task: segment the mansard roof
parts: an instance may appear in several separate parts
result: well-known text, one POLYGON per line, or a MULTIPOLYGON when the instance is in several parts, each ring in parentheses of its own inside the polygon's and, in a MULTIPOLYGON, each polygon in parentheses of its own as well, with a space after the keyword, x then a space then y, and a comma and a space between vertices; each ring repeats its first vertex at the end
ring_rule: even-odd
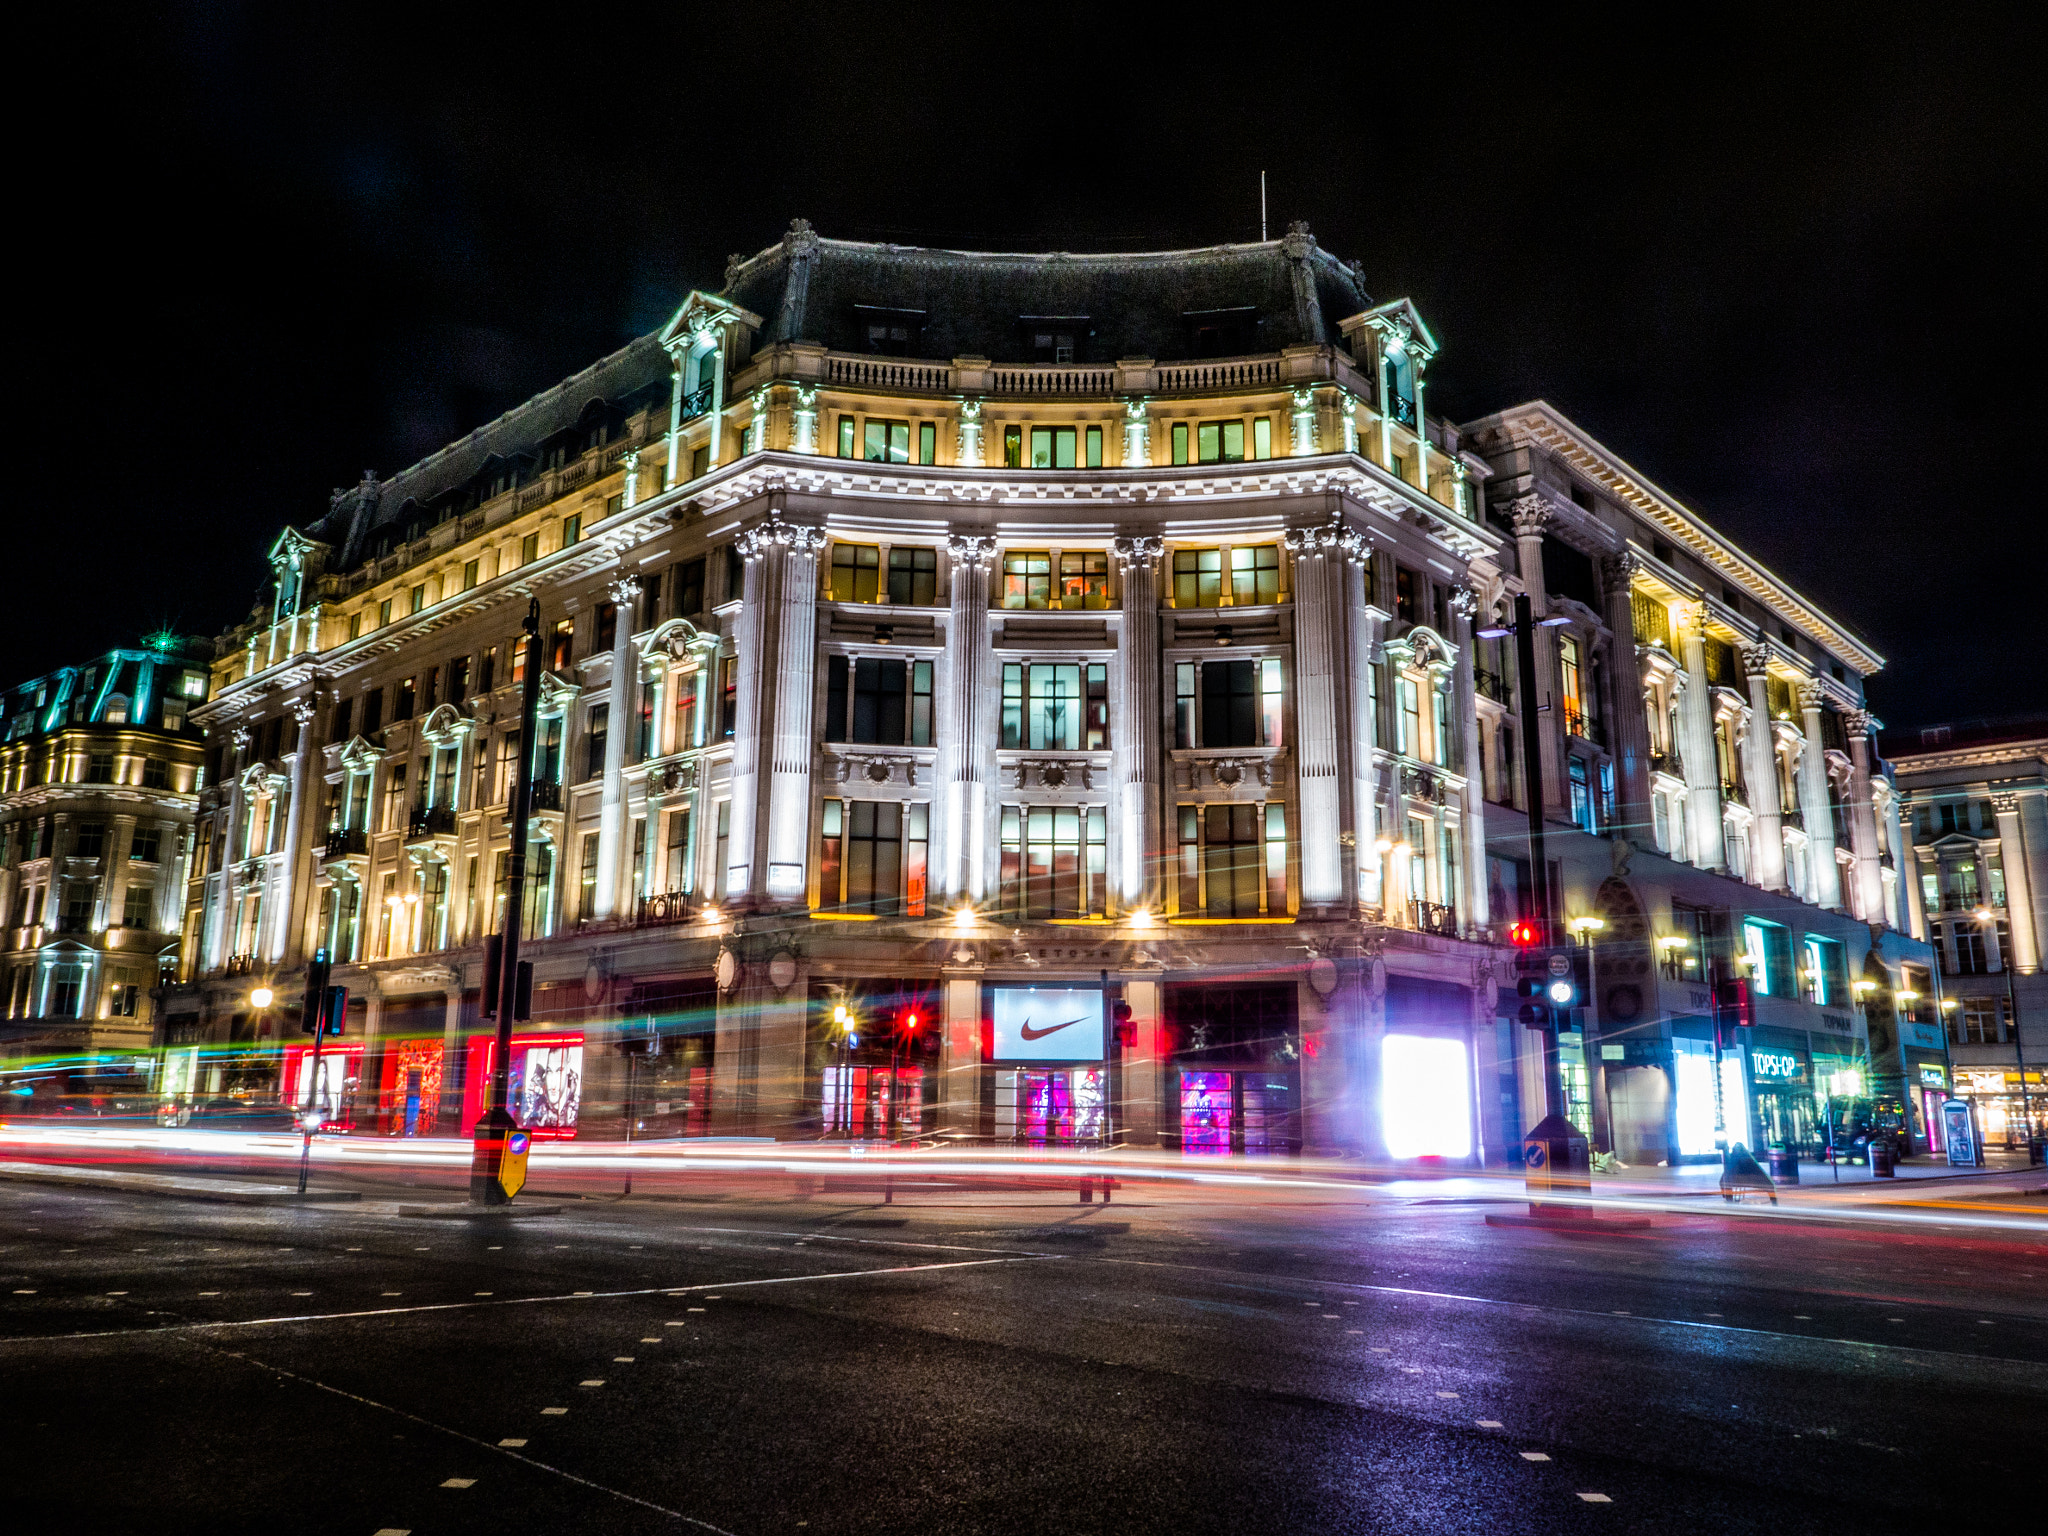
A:
POLYGON ((935 358, 978 355, 999 362, 1028 361, 1025 321, 1058 318, 1088 322, 1076 360, 1110 362, 1129 356, 1171 361, 1191 358, 1189 315, 1249 310, 1256 323, 1256 352, 1306 344, 1342 344, 1337 322, 1371 307, 1357 269, 1322 250, 1303 224, 1279 240, 1181 250, 1112 254, 985 252, 858 242, 820 237, 799 219, 780 242, 728 267, 725 295, 767 318, 758 346, 801 339, 848 351, 868 351, 863 314, 879 310, 919 315, 923 327, 917 355, 935 358))

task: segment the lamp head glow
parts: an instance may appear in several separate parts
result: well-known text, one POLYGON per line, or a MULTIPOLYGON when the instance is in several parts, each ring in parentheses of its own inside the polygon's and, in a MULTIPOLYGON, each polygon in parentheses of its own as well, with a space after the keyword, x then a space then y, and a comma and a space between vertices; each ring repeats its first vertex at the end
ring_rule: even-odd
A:
POLYGON ((1129 920, 1131 926, 1142 929, 1151 929, 1155 923, 1154 917, 1149 908, 1139 908, 1130 913, 1129 920))
POLYGON ((1392 840, 1382 837, 1376 841, 1375 846, 1376 851, 1383 855, 1391 852, 1394 846, 1392 840))
POLYGON ((1561 978, 1552 982, 1547 990, 1553 1003, 1559 1006, 1567 1006, 1572 1002, 1575 994, 1575 988, 1569 980, 1561 978))
POLYGON ((836 1024, 845 1025, 848 1018, 848 1009, 842 1004, 834 1007, 833 1018, 836 1024))
POLYGON ((1959 1000, 1950 998, 1952 999, 1943 999, 1940 1005, 1941 1009, 1945 1012, 1954 1010, 1959 1007, 1959 1000))
POLYGON ((1877 984, 1873 981, 1866 978, 1855 981, 1854 990, 1859 993, 1866 993, 1875 990, 1877 984))
POLYGON ((1501 627, 1480 628, 1474 632, 1476 637, 1493 639, 1508 636, 1514 632, 1511 628, 1501 627))
POLYGON ((714 924, 722 921, 722 911, 715 905, 704 908, 700 915, 701 919, 714 924))
POLYGON ((1602 930, 1605 926, 1604 919, 1593 916, 1583 916, 1568 920, 1568 929, 1575 934, 1582 935, 1602 930))
POLYGON ((1981 924, 1992 922, 1993 912, 1987 907, 1980 907, 1973 912, 1974 919, 1981 924))
POLYGON ((1671 950, 1679 950, 1689 947, 1689 940, 1683 936, 1673 935, 1666 935, 1658 937, 1657 944, 1660 949, 1671 950))
POLYGON ((274 998, 274 991, 268 987, 256 987, 249 993, 249 1002, 256 1008, 266 1008, 271 1005, 274 998))
POLYGON ((1559 627, 1569 624, 1571 620, 1564 616, 1555 616, 1538 621, 1538 627, 1559 627))
POLYGON ((976 926, 978 915, 973 905, 963 905, 954 910, 953 918, 955 927, 964 930, 969 930, 976 926))
POLYGON ((1920 995, 1916 990, 1908 989, 1898 989, 1894 995, 1901 1002, 1917 1001, 1920 995))

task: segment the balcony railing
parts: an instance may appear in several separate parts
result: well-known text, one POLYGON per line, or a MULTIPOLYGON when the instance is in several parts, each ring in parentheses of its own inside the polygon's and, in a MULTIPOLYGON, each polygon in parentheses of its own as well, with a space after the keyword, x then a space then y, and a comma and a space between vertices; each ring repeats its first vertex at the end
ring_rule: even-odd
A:
POLYGON ((224 974, 230 976, 251 974, 255 966, 255 956, 251 954, 228 955, 224 965, 224 974))
POLYGON ((363 827, 331 828, 327 835, 325 856, 330 859, 354 855, 367 855, 369 832, 363 827))
POLYGON ((1797 806, 1781 807, 1781 826, 1803 830, 1805 825, 1803 809, 1797 806))
POLYGON ((707 414, 711 408, 713 389, 712 385, 708 384, 682 395, 681 412, 682 421, 687 422, 707 414))
POLYGON ((532 785, 530 809, 535 812, 560 812, 562 808, 561 784, 553 780, 536 780, 532 785))
POLYGON ((1720 784, 1721 798, 1727 802, 1746 805, 1746 796, 1740 786, 1731 781, 1722 780, 1720 784))
POLYGON ((1504 678, 1484 669, 1475 669, 1474 676, 1476 690, 1480 695, 1505 705, 1511 702, 1508 684, 1504 678))
POLYGON ((1579 705, 1566 701, 1562 706, 1566 728, 1569 734, 1599 746, 1605 746, 1604 731, 1599 721, 1588 716, 1579 705))
POLYGON ((421 839, 435 836, 452 835, 456 832, 456 820, 453 808, 445 805, 415 807, 410 820, 408 834, 409 839, 421 839))
POLYGON ((1456 910, 1452 906, 1419 900, 1410 902, 1413 926, 1421 931, 1456 938, 1459 933, 1456 910))
POLYGON ((644 927, 679 924, 689 921, 694 913, 688 895, 682 892, 669 892, 642 898, 639 904, 635 926, 644 927))
POLYGON ((57 920, 54 930, 57 935, 83 935, 88 931, 90 918, 83 914, 63 914, 57 920))
POLYGON ((1393 421, 1404 426, 1413 426, 1415 421, 1415 410, 1413 400, 1395 392, 1390 399, 1390 416, 1393 421))

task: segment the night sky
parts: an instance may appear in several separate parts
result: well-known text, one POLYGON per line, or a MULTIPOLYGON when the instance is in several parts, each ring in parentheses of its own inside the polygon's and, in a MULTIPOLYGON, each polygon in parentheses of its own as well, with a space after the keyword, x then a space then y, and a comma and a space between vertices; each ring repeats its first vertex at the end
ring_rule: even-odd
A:
POLYGON ((1306 218, 1323 246, 1362 262, 1374 298, 1413 297, 1444 347, 1430 374, 1432 408, 1463 418, 1542 395, 1887 654, 1870 698, 1889 725, 2048 708, 2036 595, 2044 553, 2028 423, 2041 413, 2043 148, 2038 40, 1964 8, 1698 11, 1692 32, 1569 25, 1547 13, 1285 7, 1144 13, 1145 28, 1121 35, 1109 7, 961 11, 953 6, 661 8, 642 26, 621 8, 491 9, 443 34, 328 7, 167 4, 42 55, 63 108, 17 138, 16 377, 33 432, 15 446, 10 683, 166 626, 212 635, 247 612, 278 527, 322 513, 330 488, 394 471, 658 324, 691 286, 717 287, 729 252, 758 250, 801 215, 826 235, 1014 249, 1182 247, 1258 237, 1258 171, 1269 171, 1271 232, 1306 218))

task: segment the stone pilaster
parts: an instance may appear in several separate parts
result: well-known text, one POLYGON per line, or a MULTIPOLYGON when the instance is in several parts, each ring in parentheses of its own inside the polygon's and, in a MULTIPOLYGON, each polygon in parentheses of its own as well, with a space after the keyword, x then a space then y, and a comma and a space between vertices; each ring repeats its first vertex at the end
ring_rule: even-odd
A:
POLYGON ((1679 696, 1678 721, 1687 798, 1692 863, 1703 869, 1726 869, 1726 853, 1714 735, 1712 691, 1707 678, 1705 655, 1705 605, 1697 604, 1682 619, 1681 645, 1686 683, 1679 696))
POLYGON ((815 685, 815 619, 818 594, 817 558, 826 541, 821 529, 791 525, 779 535, 785 545, 777 626, 776 667, 768 806, 766 894, 774 904, 800 903, 805 896, 813 745, 812 721, 815 685))
POLYGON ((2000 856, 2006 884, 2006 906, 2012 951, 2010 962, 2021 974, 2032 974, 2040 968, 2041 958, 2029 865, 2022 829, 2018 796, 2012 793, 1999 793, 1992 798, 2000 841, 2000 856))
POLYGON ((270 958, 287 966, 296 962, 306 924, 301 885, 306 886, 306 898, 310 900, 311 882, 302 879, 306 862, 308 800, 312 794, 312 774, 316 752, 314 727, 319 709, 316 696, 294 701, 289 710, 298 727, 295 748, 289 772, 289 800, 270 958))
POLYGON ((1644 688, 1633 630, 1631 578, 1643 567, 1639 557, 1626 552, 1608 557, 1603 564, 1607 622, 1613 637, 1612 676, 1615 695, 1609 718, 1610 748, 1615 762, 1619 831, 1637 846, 1655 848, 1649 765, 1650 744, 1644 688))
MULTIPOLYGON (((1536 688, 1539 703, 1550 707, 1538 743, 1543 779, 1544 813, 1553 820, 1569 819, 1569 805, 1564 766, 1565 729, 1556 638, 1540 630, 1533 645, 1536 678, 1522 680, 1524 685, 1536 688)), ((1515 499, 1509 506, 1517 543, 1519 572, 1535 618, 1541 620, 1549 615, 1542 547, 1543 536, 1552 516, 1540 497, 1529 495, 1515 499)))
POLYGON ((1835 841, 1822 730, 1825 692, 1817 681, 1802 682, 1798 691, 1805 742, 1799 765, 1799 788, 1812 874, 1811 900, 1817 905, 1839 910, 1843 906, 1839 868, 1835 856, 1835 841))
POLYGON ((996 683, 990 640, 988 578, 997 546, 993 536, 955 534, 948 537, 950 600, 945 653, 946 687, 940 730, 939 789, 942 799, 937 809, 942 848, 933 862, 933 888, 941 898, 979 903, 988 893, 988 839, 994 771, 988 706, 996 683))
POLYGON ((1112 816, 1112 834, 1117 840, 1115 891, 1118 903, 1125 910, 1147 907, 1157 911, 1161 904, 1159 869, 1163 856, 1160 831, 1161 745, 1163 706, 1160 679, 1157 568, 1164 551, 1163 540, 1155 534, 1116 538, 1112 548, 1121 572, 1123 631, 1116 661, 1117 711, 1112 734, 1112 775, 1117 797, 1112 816))
POLYGON ((634 699, 638 670, 634 663, 632 632, 643 587, 638 578, 628 575, 608 583, 607 594, 614 607, 614 636, 608 694, 607 725, 600 808, 598 859, 594 890, 593 916, 600 921, 612 917, 618 908, 625 802, 624 770, 628 734, 635 718, 634 699))
POLYGON ((1769 706, 1767 668, 1772 648, 1765 642, 1741 644, 1740 649, 1751 707, 1751 719, 1746 743, 1749 801, 1754 820, 1751 879, 1768 890, 1781 891, 1787 888, 1776 743, 1769 706))
POLYGON ((1360 902, 1377 905, 1379 899, 1374 885, 1379 865, 1375 846, 1375 801, 1377 734, 1371 687, 1371 665, 1380 640, 1378 612, 1368 600, 1368 577, 1374 553, 1371 544, 1355 530, 1345 529, 1338 542, 1343 558, 1342 578, 1346 612, 1345 632, 1349 710, 1348 729, 1352 777, 1347 823, 1353 837, 1352 855, 1354 888, 1360 902))
POLYGON ((1471 588, 1460 585, 1451 593, 1451 640, 1459 647, 1452 700, 1459 743, 1459 771, 1465 781, 1461 802, 1460 850, 1464 868, 1459 872, 1464 896, 1457 905, 1465 923, 1484 927, 1490 920, 1490 904, 1486 878, 1484 777, 1476 705, 1474 618, 1478 610, 1478 598, 1471 588))
POLYGON ((1849 798, 1849 821, 1858 903, 1857 916, 1869 924, 1882 924, 1884 909, 1880 848, 1872 791, 1870 738, 1877 725, 1867 710, 1848 711, 1844 718, 1850 742, 1852 767, 1849 798))
POLYGON ((1287 530, 1284 537, 1293 559, 1296 762, 1299 788, 1298 833, 1301 852, 1301 903, 1305 917, 1311 909, 1330 911, 1342 904, 1345 894, 1339 776, 1339 704, 1336 669, 1337 602, 1333 596, 1329 556, 1337 551, 1339 529, 1332 527, 1287 530))

